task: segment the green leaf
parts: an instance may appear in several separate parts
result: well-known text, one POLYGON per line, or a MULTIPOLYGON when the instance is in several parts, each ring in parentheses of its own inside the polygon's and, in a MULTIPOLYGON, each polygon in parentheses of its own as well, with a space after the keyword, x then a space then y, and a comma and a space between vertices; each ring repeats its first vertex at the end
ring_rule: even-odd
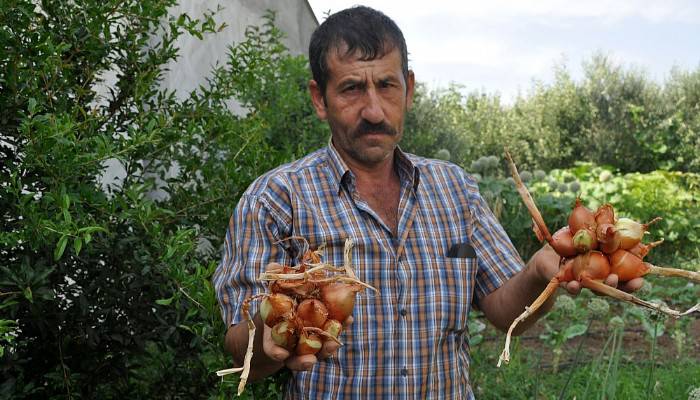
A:
POLYGON ((74 240, 73 244, 76 255, 79 255, 80 252, 82 247, 83 243, 82 239, 80 237, 76 237, 74 240))
POLYGON ((581 335, 585 333, 588 327, 584 324, 576 324, 570 326, 565 329, 564 334, 565 338, 568 340, 581 335))
POLYGON ((32 98, 31 97, 28 101, 28 110, 30 114, 34 114, 36 109, 37 103, 36 99, 32 98))
POLYGON ((57 245, 54 251, 54 260, 57 261, 61 258, 65 250, 66 246, 68 242, 68 237, 67 235, 63 235, 59 240, 57 245))
POLYGON ((33 303, 33 295, 32 291, 30 287, 26 287, 23 291, 23 293, 26 299, 33 303))
POLYGON ((160 299, 156 300, 156 304, 162 305, 166 306, 171 304, 174 298, 175 297, 170 297, 172 298, 164 299, 160 299))

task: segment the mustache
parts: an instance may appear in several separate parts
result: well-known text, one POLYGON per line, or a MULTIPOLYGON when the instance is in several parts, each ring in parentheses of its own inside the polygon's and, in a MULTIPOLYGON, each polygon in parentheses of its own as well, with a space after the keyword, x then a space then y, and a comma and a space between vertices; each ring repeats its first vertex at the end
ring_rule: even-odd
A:
POLYGON ((365 134, 372 133, 387 134, 385 135, 395 136, 398 132, 392 127, 384 122, 376 123, 371 123, 366 120, 362 120, 356 128, 355 128, 353 136, 361 136, 365 134))

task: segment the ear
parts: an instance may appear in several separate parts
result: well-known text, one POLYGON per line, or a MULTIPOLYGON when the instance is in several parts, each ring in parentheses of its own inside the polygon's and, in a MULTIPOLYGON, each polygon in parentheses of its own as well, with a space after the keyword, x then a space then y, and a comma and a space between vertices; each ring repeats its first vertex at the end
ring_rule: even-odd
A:
POLYGON ((317 115, 321 120, 325 120, 327 116, 327 112, 326 105, 323 94, 321 91, 319 86, 316 81, 311 79, 308 86, 311 97, 311 99, 317 115))
POLYGON ((408 73, 408 79, 406 83, 407 87, 406 104, 407 110, 410 110, 412 106, 415 86, 415 78, 413 70, 409 70, 408 73))

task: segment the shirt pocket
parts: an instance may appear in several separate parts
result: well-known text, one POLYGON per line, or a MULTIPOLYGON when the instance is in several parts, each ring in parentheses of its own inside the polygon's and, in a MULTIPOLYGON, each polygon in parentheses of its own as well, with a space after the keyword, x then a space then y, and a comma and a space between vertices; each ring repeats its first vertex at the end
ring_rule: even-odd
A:
POLYGON ((462 333, 466 332, 468 321, 468 313, 470 312, 477 267, 477 258, 469 258, 437 257, 431 261, 427 267, 422 271, 425 290, 424 295, 425 308, 423 311, 428 318, 432 318, 434 322, 442 331, 462 333))

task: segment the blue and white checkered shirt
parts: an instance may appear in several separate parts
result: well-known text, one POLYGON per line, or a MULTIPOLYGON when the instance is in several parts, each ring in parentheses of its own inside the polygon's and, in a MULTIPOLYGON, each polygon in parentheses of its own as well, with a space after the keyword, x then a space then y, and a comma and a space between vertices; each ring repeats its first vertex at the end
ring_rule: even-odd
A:
POLYGON ((436 399, 473 399, 468 372, 470 362, 467 335, 468 314, 472 306, 523 268, 524 264, 499 223, 479 193, 476 182, 459 167, 447 162, 422 158, 396 150, 396 164, 401 184, 397 237, 357 193, 354 176, 331 144, 297 161, 281 166, 257 179, 243 195, 229 223, 222 260, 213 277, 225 324, 235 324, 242 321, 241 304, 248 296, 267 291, 266 286, 256 278, 270 261, 295 266, 302 249, 298 240, 273 244, 289 236, 301 236, 307 239, 312 249, 326 243, 323 260, 337 266, 343 266, 343 251, 346 238, 353 238, 352 266, 359 279, 378 289, 380 293, 365 291, 359 292, 353 314, 354 322, 340 336, 343 345, 335 358, 318 362, 311 371, 295 372, 287 387, 286 397, 298 399, 436 399), (446 256, 452 245, 466 243, 473 247, 476 257, 454 258, 446 256))

